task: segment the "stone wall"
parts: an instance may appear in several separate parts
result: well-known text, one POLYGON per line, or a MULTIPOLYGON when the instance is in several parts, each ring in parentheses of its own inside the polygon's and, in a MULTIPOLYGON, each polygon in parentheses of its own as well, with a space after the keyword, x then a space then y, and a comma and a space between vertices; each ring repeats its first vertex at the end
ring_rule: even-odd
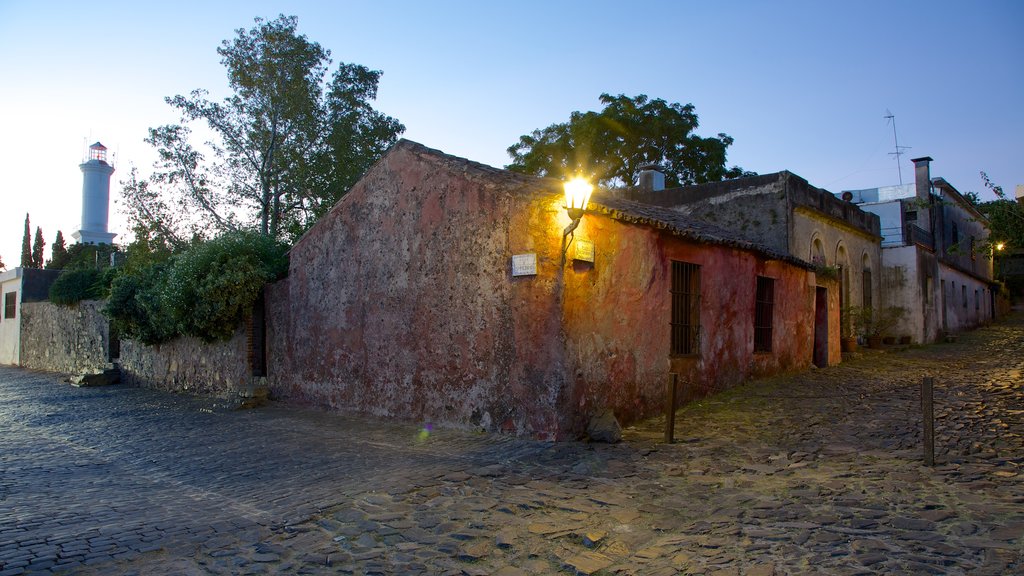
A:
POLYGON ((249 362, 248 345, 248 328, 242 325, 229 341, 206 343, 196 337, 180 337, 170 342, 150 347, 127 339, 121 342, 120 364, 122 372, 122 381, 128 384, 149 388, 226 398, 246 397, 252 394, 254 383, 249 362))
POLYGON ((58 306, 49 302, 23 302, 21 307, 22 319, 20 340, 21 354, 21 367, 65 373, 76 373, 103 369, 108 363, 109 336, 108 321, 101 313, 105 301, 84 301, 70 307, 58 306))

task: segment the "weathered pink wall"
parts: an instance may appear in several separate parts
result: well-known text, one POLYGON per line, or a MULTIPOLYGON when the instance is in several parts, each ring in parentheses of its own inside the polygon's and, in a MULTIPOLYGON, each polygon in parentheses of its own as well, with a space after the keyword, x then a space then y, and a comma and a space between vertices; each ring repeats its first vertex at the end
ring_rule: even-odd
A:
POLYGON ((626 423, 659 411, 669 367, 669 260, 678 259, 702 265, 704 343, 692 379, 702 392, 734 384, 749 376, 805 367, 810 364, 814 298, 806 270, 781 261, 768 262, 752 252, 685 240, 648 226, 623 223, 605 215, 588 212, 576 234, 596 242, 596 264, 569 263, 562 267, 562 230, 568 223, 557 182, 519 176, 443 155, 411 143, 401 143, 387 155, 292 250, 289 278, 268 288, 269 385, 275 397, 337 409, 365 412, 383 416, 555 438, 574 437, 593 413, 608 406, 626 423), (776 277, 776 352, 764 356, 751 353, 755 273, 776 277), (513 278, 509 268, 512 254, 536 253, 538 275, 513 278))
POLYGON ((595 264, 575 263, 566 268, 565 321, 575 386, 574 401, 581 419, 605 406, 611 407, 624 424, 657 413, 662 410, 669 371, 679 372, 683 398, 699 397, 734 385, 750 377, 806 368, 811 362, 814 307, 812 286, 808 286, 808 271, 779 260, 768 261, 749 251, 685 240, 647 226, 635 225, 588 213, 576 234, 595 242, 595 264), (670 263, 673 259, 701 265, 701 354, 670 360, 670 263), (756 275, 775 278, 773 348, 770 353, 754 353, 753 345, 756 275))
MULTIPOLYGON (((512 246, 510 236, 517 225, 544 226, 544 222, 520 223, 543 183, 534 178, 504 176, 495 180, 485 167, 472 170, 414 146, 399 146, 383 159, 292 249, 289 279, 269 290, 270 386, 275 396, 342 410, 355 410, 384 416, 548 436, 564 428, 561 406, 566 393, 562 338, 554 283, 542 278, 511 280, 509 255, 530 246, 512 246)), ((541 260, 554 258, 557 247, 537 245, 541 260)))

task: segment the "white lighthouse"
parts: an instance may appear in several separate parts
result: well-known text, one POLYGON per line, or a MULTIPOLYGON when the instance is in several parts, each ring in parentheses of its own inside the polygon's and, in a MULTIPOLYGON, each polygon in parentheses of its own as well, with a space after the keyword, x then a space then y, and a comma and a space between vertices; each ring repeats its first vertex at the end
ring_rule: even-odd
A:
POLYGON ((89 147, 89 159, 79 166, 83 173, 82 212, 81 229, 72 234, 73 238, 84 244, 111 244, 116 234, 108 232, 108 216, 110 181, 110 177, 114 171, 114 167, 107 163, 107 148, 97 141, 89 147))

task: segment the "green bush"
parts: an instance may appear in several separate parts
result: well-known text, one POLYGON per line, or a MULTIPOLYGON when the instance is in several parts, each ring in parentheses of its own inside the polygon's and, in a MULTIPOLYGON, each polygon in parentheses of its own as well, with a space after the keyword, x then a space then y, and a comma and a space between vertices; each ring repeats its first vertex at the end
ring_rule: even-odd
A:
POLYGON ((64 271, 51 286, 49 292, 49 300, 57 305, 68 306, 76 304, 83 300, 96 300, 105 298, 109 292, 110 286, 115 274, 113 269, 98 270, 94 269, 77 269, 64 271))
POLYGON ((178 332, 174 319, 169 308, 164 301, 170 264, 165 262, 140 268, 133 272, 121 274, 113 281, 104 314, 110 318, 111 329, 123 337, 138 340, 145 344, 152 345, 172 339, 178 332))
POLYGON ((148 344, 163 342, 179 335, 192 335, 208 341, 229 339, 239 325, 251 312, 264 284, 281 276, 287 271, 286 247, 270 238, 252 232, 235 232, 195 245, 172 257, 167 263, 140 267, 121 275, 114 284, 106 312, 122 337, 136 339, 148 344))

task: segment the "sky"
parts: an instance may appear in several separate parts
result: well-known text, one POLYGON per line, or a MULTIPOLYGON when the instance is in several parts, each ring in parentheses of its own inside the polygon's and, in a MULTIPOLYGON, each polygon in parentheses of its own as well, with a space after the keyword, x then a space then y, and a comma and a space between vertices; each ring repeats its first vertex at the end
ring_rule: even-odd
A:
POLYGON ((1011 195, 1024 178, 1024 6, 1020 0, 928 1, 669 1, 541 0, 268 2, 264 1, 88 2, 0 0, 0 257, 9 268, 19 264, 25 214, 43 231, 47 254, 59 228, 67 240, 80 228, 82 175, 79 167, 91 142, 100 141, 110 149, 116 169, 111 182, 110 231, 124 241, 128 231, 118 203, 121 182, 133 165, 145 177, 156 157, 144 140, 149 128, 180 121, 163 98, 204 87, 216 98, 228 96, 227 79, 215 49, 240 28, 252 28, 254 17, 298 16, 299 32, 331 51, 333 62, 350 62, 383 71, 375 107, 406 125, 405 139, 499 168, 511 162, 506 151, 521 135, 568 119, 573 111, 600 110, 600 93, 648 96, 695 106, 702 137, 725 133, 735 138, 727 162, 762 174, 788 170, 831 192, 894 184, 913 181, 912 157, 932 156, 932 176, 941 176, 963 192, 974 191, 991 200, 978 174, 984 171, 1011 195), (904 155, 896 162, 891 112, 904 155))

